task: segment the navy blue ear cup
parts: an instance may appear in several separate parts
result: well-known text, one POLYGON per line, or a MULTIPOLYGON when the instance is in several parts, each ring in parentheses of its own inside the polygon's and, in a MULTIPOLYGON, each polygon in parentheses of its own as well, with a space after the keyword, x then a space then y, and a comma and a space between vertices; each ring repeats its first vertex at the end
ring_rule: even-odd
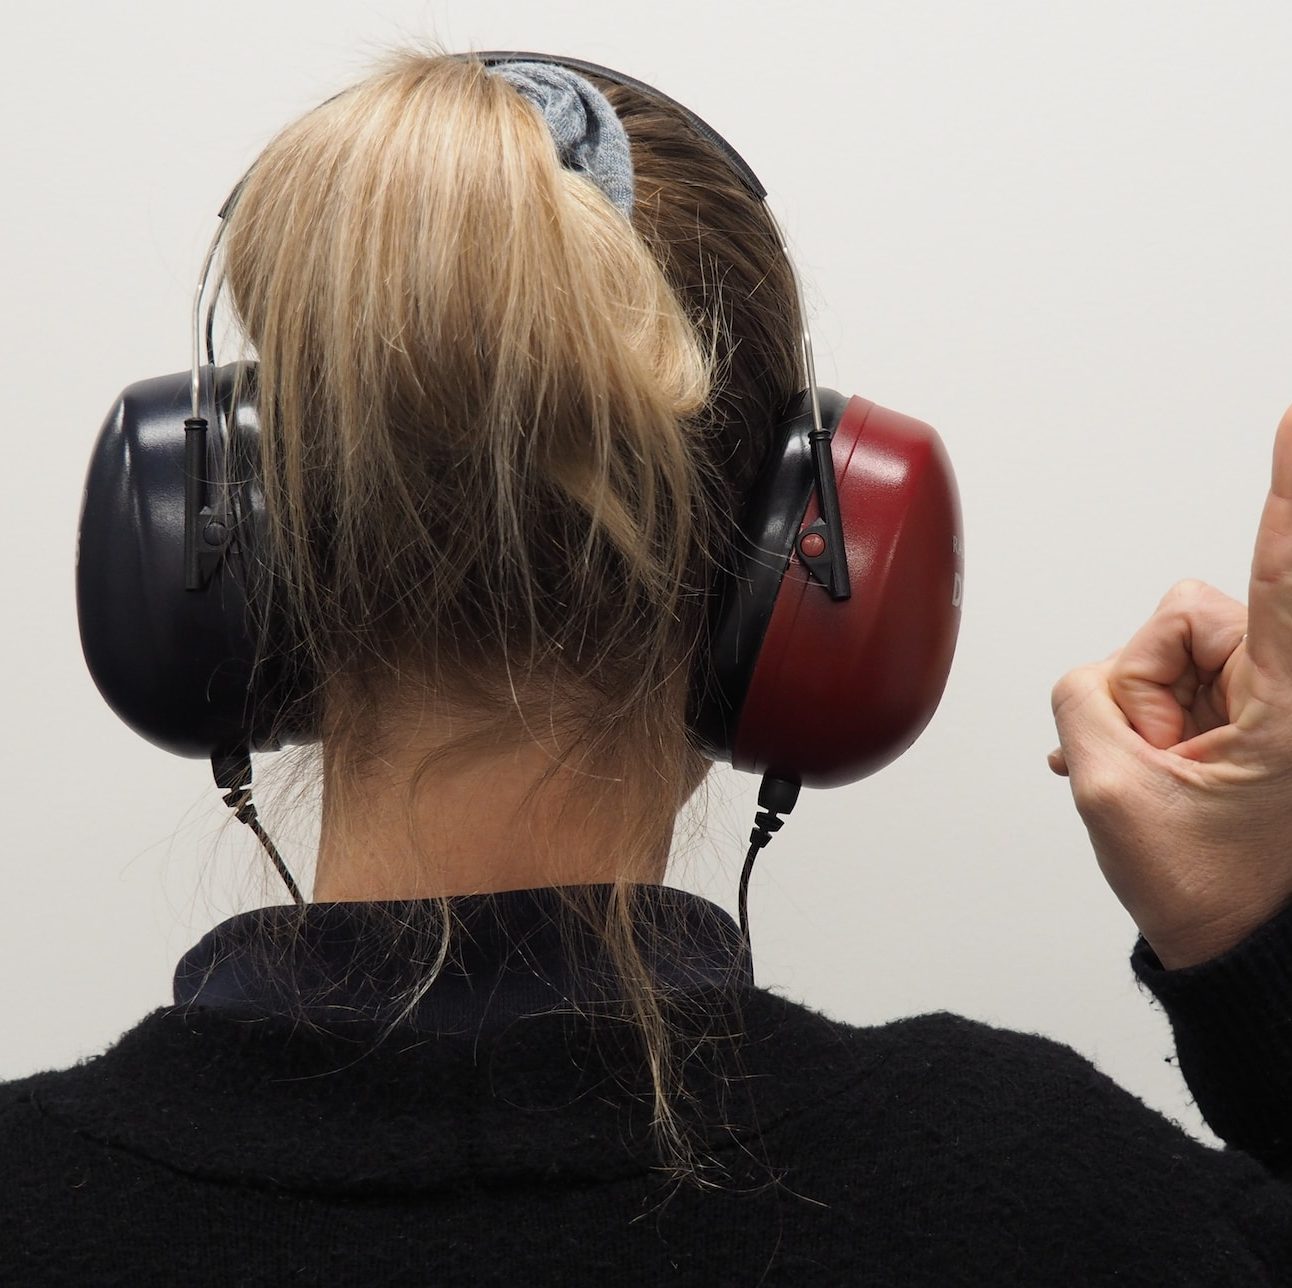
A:
POLYGON ((210 424, 206 453, 209 491, 227 498, 235 537, 202 590, 184 590, 185 417, 189 414, 189 371, 138 382, 125 390, 107 416, 92 452, 83 496, 77 548, 76 589, 81 643, 90 672, 104 699, 125 722, 153 744, 185 757, 211 757, 243 749, 274 750, 291 730, 281 720, 284 698, 301 677, 289 677, 271 661, 253 674, 258 625, 247 604, 264 572, 255 556, 263 511, 257 477, 258 422, 253 398, 243 397, 235 410, 231 399, 240 364, 204 369, 204 413, 210 424), (225 439, 231 439, 230 478, 224 481, 225 439))

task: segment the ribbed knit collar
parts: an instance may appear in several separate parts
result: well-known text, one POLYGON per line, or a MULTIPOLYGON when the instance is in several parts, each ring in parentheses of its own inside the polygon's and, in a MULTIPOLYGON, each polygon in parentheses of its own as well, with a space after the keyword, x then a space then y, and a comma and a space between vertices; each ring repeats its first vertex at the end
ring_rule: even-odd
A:
MULTIPOLYGON (((403 1013, 409 997, 429 976, 440 950, 440 904, 435 900, 342 902, 267 907, 234 916, 214 928, 180 959, 173 979, 176 1006, 210 1008, 250 1019, 289 1015, 332 1028, 396 1020, 421 1033, 482 1033, 494 1031, 525 1015, 596 1004, 614 994, 602 937, 574 918, 562 915, 566 902, 556 886, 450 898, 454 920, 448 955, 438 975, 407 1015, 403 1013)), ((752 987, 752 961, 737 927, 725 910, 699 896, 665 886, 632 886, 632 912, 642 953, 656 982, 670 992, 752 987)), ((609 884, 565 889, 595 909, 604 910, 615 889, 609 884)))

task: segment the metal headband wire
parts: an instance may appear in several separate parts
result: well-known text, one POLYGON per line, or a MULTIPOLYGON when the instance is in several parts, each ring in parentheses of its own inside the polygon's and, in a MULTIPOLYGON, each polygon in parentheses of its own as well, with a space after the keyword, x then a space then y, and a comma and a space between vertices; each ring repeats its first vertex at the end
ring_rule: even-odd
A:
POLYGON ((202 328, 202 303, 211 269, 226 227, 224 219, 220 218, 204 259, 193 300, 192 319, 191 416, 195 419, 201 418, 201 390, 200 385, 202 328))
POLYGON ((814 355, 802 282, 782 227, 768 203, 764 200, 764 208, 777 236, 791 272, 797 299, 801 326, 801 347, 804 359, 805 375, 810 398, 814 430, 823 431, 814 359, 814 355))

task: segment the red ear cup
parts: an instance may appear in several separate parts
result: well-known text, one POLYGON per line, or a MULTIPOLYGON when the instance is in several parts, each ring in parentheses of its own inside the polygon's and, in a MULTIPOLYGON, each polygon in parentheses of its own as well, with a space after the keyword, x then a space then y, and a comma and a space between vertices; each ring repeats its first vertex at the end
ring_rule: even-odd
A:
MULTIPOLYGON (((812 787, 837 786, 867 777, 900 756, 927 726, 943 694, 958 637, 963 583, 963 534, 958 491, 948 455, 937 433, 928 425, 854 396, 847 403, 833 432, 832 447, 852 596, 836 602, 810 575, 796 549, 782 578, 732 738, 731 761, 737 769, 792 778, 812 787)), ((819 509, 813 494, 801 526, 815 521, 819 509)))

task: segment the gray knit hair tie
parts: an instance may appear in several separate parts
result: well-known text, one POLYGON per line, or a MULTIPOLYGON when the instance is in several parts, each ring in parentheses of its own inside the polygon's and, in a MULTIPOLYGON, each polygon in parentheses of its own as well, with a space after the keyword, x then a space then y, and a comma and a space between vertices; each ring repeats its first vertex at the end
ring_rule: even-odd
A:
POLYGON ((587 79, 560 65, 531 62, 501 63, 490 70, 505 79, 540 110, 552 134, 562 165, 593 181, 627 218, 631 217, 634 201, 634 183, 629 141, 622 124, 607 98, 587 79))

